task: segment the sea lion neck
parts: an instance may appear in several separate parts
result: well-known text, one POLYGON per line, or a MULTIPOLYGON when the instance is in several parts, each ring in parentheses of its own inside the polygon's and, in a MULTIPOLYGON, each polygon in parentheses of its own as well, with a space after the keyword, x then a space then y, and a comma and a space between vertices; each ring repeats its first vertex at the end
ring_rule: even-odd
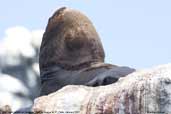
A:
POLYGON ((40 68, 40 72, 49 67, 59 67, 63 69, 70 70, 78 70, 89 66, 93 63, 100 62, 104 62, 104 58, 105 56, 102 44, 98 35, 93 25, 89 19, 83 14, 79 11, 64 7, 56 11, 49 20, 48 24, 44 33, 40 49, 39 62, 40 68))

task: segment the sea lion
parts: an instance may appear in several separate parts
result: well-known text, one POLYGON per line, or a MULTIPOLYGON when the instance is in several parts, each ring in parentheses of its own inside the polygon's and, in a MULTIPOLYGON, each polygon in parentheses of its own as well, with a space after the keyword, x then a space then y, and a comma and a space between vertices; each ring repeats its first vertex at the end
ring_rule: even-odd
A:
POLYGON ((70 8, 62 7, 54 13, 48 22, 42 41, 40 49, 39 60, 41 83, 42 82, 40 95, 46 95, 59 89, 67 85, 81 85, 94 86, 105 85, 110 84, 116 82, 119 78, 135 71, 136 70, 131 68, 125 67, 121 67, 114 65, 104 63, 105 53, 100 39, 98 34, 95 29, 92 23, 85 15, 78 11, 70 8))

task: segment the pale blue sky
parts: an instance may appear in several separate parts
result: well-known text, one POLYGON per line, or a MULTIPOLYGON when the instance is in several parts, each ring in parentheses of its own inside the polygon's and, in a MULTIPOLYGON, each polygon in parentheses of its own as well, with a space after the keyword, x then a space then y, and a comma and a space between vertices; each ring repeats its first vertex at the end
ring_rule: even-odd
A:
POLYGON ((36 29, 44 29, 47 24, 48 19, 52 14, 55 10, 62 6, 66 6, 77 9, 83 12, 91 19, 95 26, 101 38, 106 54, 106 62, 114 64, 121 65, 130 66, 136 68, 144 68, 167 63, 171 61, 171 0, 2 0, 0 6, 0 39, 4 38, 5 31, 7 28, 20 25, 25 27, 31 30, 36 29))

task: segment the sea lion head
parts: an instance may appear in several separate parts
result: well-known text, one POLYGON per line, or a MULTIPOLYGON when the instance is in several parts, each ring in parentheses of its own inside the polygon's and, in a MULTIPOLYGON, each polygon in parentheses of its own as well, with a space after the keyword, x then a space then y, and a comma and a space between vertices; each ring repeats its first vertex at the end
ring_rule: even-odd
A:
POLYGON ((86 66, 96 62, 104 62, 104 58, 105 56, 101 41, 100 40, 99 36, 96 31, 95 28, 92 23, 85 15, 80 12, 76 10, 64 7, 62 7, 53 14, 50 18, 48 22, 48 24, 44 33, 40 49, 39 62, 40 67, 40 71, 57 66, 63 69, 72 70, 79 69, 86 66))

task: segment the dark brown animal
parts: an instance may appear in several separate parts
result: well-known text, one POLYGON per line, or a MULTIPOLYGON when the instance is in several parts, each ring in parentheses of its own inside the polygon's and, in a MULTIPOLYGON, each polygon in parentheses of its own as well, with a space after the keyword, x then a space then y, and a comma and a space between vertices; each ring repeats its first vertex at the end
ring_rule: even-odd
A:
POLYGON ((99 36, 90 20, 84 15, 78 11, 68 8, 63 7, 56 11, 51 18, 50 18, 43 37, 40 50, 40 55, 39 60, 41 80, 42 82, 41 95, 45 95, 55 91, 67 85, 81 85, 96 86, 110 84, 116 82, 118 78, 126 75, 133 72, 135 70, 127 67, 120 67, 113 65, 104 63, 105 54, 99 36))

